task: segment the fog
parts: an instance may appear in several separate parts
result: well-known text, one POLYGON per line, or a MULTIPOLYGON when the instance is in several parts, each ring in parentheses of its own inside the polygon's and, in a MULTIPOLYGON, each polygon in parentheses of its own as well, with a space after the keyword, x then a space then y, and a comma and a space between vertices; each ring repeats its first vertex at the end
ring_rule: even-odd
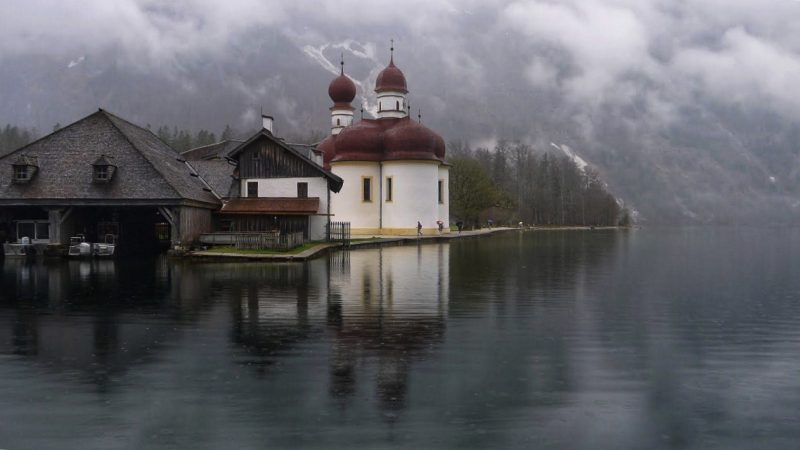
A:
POLYGON ((276 115, 278 131, 295 134, 326 129, 328 114, 327 86, 343 53, 346 70, 359 85, 358 101, 368 117, 375 101, 371 91, 375 76, 388 60, 389 39, 395 38, 395 60, 408 79, 413 111, 449 141, 461 140, 475 145, 491 145, 501 139, 524 141, 544 151, 552 142, 568 145, 600 171, 618 197, 641 212, 642 221, 719 223, 790 222, 800 217, 800 160, 798 153, 800 97, 793 95, 793 81, 800 78, 800 2, 789 0, 717 0, 409 1, 402 2, 341 0, 336 2, 231 0, 219 1, 88 0, 80 3, 37 0, 4 5, 0 23, 0 121, 49 130, 55 122, 69 123, 101 106, 136 122, 218 130, 228 123, 244 129, 255 124, 261 107, 276 115))

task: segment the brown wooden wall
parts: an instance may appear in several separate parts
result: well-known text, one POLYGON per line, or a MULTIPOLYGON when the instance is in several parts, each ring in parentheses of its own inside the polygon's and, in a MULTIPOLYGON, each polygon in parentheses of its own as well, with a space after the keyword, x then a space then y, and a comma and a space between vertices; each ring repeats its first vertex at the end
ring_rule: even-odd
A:
POLYGON ((239 177, 244 178, 275 178, 298 177, 312 177, 319 176, 319 172, 310 167, 309 163, 285 149, 263 137, 253 142, 239 154, 239 177))
POLYGON ((179 233, 180 239, 183 244, 187 244, 195 241, 199 238, 200 234, 212 232, 212 211, 208 209, 185 206, 180 207, 179 218, 180 229, 179 233))

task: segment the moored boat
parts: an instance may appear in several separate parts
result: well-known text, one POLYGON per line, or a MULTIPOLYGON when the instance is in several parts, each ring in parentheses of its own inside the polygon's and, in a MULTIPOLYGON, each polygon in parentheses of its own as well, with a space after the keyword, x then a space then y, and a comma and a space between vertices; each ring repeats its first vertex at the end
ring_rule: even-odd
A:
POLYGON ((4 251, 4 255, 7 257, 19 257, 30 258, 35 257, 37 250, 30 242, 29 238, 23 237, 16 243, 3 243, 4 251))
POLYGON ((106 234, 104 238, 104 242, 92 243, 87 242, 84 235, 77 235, 70 238, 70 243, 68 252, 68 256, 73 257, 109 257, 114 255, 116 244, 115 245, 116 237, 112 234, 106 234))

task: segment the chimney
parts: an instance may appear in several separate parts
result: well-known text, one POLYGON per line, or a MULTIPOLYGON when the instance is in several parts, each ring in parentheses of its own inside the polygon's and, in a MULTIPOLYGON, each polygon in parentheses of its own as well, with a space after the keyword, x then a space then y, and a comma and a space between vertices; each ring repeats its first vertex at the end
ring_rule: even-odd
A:
POLYGON ((273 134, 273 120, 274 120, 272 116, 264 115, 262 113, 262 125, 263 129, 267 130, 270 134, 273 134))

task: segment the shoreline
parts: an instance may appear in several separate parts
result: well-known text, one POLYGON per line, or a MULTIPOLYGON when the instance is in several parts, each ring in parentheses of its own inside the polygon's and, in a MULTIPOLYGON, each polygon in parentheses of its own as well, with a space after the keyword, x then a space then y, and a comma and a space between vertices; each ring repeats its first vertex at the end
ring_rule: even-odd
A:
POLYGON ((393 246, 426 244, 444 242, 457 239, 477 238, 503 232, 516 231, 587 231, 620 230, 629 229, 630 227, 609 226, 605 227, 574 226, 566 227, 525 227, 521 228, 503 227, 456 232, 441 234, 417 236, 397 236, 381 235, 359 239, 351 239, 350 245, 346 247, 334 242, 322 242, 297 254, 282 253, 247 254, 243 253, 222 253, 206 251, 192 251, 180 257, 201 261, 248 261, 271 262, 302 262, 322 256, 332 249, 342 249, 353 250, 393 246))

